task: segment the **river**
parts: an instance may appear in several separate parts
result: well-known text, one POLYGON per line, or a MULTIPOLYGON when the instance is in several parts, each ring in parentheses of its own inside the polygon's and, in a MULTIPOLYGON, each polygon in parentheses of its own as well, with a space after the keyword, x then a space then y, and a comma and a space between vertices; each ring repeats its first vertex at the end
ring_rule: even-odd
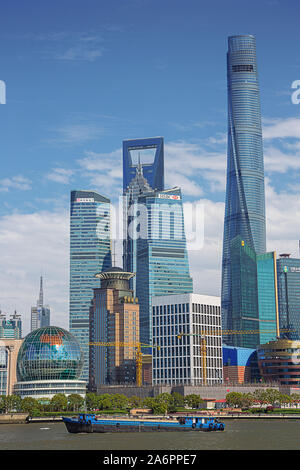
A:
POLYGON ((121 450, 174 450, 262 450, 300 450, 300 420, 293 419, 285 420, 242 420, 234 419, 225 421, 225 432, 186 432, 133 433, 77 434, 68 433, 63 423, 40 423, 0 425, 0 450, 121 450))

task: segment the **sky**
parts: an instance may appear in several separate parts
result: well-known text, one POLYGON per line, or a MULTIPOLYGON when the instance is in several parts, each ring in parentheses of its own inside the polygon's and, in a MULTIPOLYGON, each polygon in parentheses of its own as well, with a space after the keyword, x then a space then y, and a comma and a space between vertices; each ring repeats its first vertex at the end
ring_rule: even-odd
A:
MULTIPOLYGON (((0 309, 9 316, 15 310, 22 315, 24 335, 30 330, 30 308, 37 302, 40 274, 44 276, 44 299, 51 309, 51 324, 69 328, 69 192, 74 189, 96 190, 116 203, 122 191, 122 143, 124 139, 163 136, 165 144, 165 179, 167 187, 180 186, 186 204, 197 203, 202 207, 203 239, 199 245, 189 245, 190 263, 195 292, 220 296, 227 143, 227 98, 226 65, 227 37, 236 34, 253 34, 256 38, 263 127, 267 226, 267 250, 299 257, 300 221, 300 105, 292 101, 293 82, 300 80, 299 31, 299 0, 110 0, 54 0, 50 2, 13 0, 1 3, 0 58, 0 85, 5 83, 6 93, 5 104, 0 100, 0 151, 1 159, 0 196, 0 309)), ((117 262, 121 263, 120 242, 117 249, 117 262)), ((191 223, 187 212, 186 224, 191 223)))

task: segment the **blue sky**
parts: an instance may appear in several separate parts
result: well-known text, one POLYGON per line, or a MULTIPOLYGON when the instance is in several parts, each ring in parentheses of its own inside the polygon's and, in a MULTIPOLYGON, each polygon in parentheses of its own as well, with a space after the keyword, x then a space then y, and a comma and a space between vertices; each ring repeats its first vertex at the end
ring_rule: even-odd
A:
POLYGON ((30 308, 37 300, 40 273, 45 276, 45 298, 52 308, 54 324, 68 327, 68 224, 69 194, 71 189, 94 189, 114 200, 121 189, 121 148, 123 139, 153 136, 165 136, 166 181, 169 186, 180 185, 186 201, 200 201, 204 204, 205 220, 204 245, 190 261, 197 292, 220 295, 220 270, 225 190, 227 117, 226 70, 227 36, 235 34, 252 34, 256 36, 262 111, 266 177, 266 199, 268 250, 287 251, 298 256, 300 182, 300 105, 291 103, 292 81, 300 80, 299 35, 300 4, 295 0, 159 0, 86 0, 18 1, 1 4, 0 52, 1 56, 0 79, 6 82, 6 105, 0 105, 1 140, 0 145, 2 168, 0 179, 0 249, 2 253, 0 307, 9 314, 16 308, 23 316, 25 332, 29 324, 30 308))

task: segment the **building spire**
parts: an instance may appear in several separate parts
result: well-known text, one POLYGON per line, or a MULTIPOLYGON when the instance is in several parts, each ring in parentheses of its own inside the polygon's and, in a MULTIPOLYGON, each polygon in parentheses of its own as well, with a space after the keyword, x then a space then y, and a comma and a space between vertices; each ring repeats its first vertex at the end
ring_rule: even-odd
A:
POLYGON ((138 158, 137 173, 137 175, 142 175, 143 177, 143 169, 140 159, 140 153, 139 151, 138 158))
POLYGON ((41 275, 40 280, 40 289, 38 303, 38 307, 43 307, 43 279, 41 275))

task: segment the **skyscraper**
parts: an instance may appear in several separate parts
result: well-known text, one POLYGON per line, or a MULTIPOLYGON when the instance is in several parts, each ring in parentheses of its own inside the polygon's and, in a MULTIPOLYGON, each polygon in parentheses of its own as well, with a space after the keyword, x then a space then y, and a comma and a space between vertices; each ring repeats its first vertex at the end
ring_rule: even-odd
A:
POLYGON ((277 261, 278 291, 279 313, 279 318, 280 328, 285 330, 290 328, 290 331, 283 334, 282 337, 291 340, 300 340, 300 258, 291 258, 289 254, 282 254, 277 261))
MULTIPOLYGON (((137 222, 135 218, 135 210, 138 197, 145 193, 150 192, 152 189, 143 174, 143 167, 140 161, 136 169, 136 175, 132 180, 124 193, 123 206, 123 221, 124 219, 123 227, 124 231, 123 246, 123 267, 128 272, 136 272, 136 237, 131 235, 137 230, 137 222)), ((130 285, 133 290, 136 291, 136 279, 134 276, 130 281, 130 285)))
POLYGON ((2 339, 6 338, 7 339, 18 339, 18 340, 22 338, 22 322, 21 315, 17 314, 16 310, 13 315, 10 316, 10 320, 6 320, 6 315, 4 314, 0 311, 0 338, 2 339))
POLYGON ((39 298, 37 302, 37 306, 32 307, 31 310, 31 331, 45 326, 50 326, 50 310, 49 306, 44 306, 43 282, 43 280, 42 275, 40 278, 40 285, 39 298))
MULTIPOLYGON (((148 138, 128 140, 123 141, 123 266, 126 272, 136 272, 136 239, 132 236, 132 232, 136 232, 137 228, 134 215, 135 205, 139 196, 154 189, 164 190, 164 142, 163 137, 155 137, 153 138, 148 138)), ((131 288, 136 292, 136 277, 133 277, 130 281, 131 288)))
POLYGON ((125 384, 136 382, 136 349, 135 345, 139 342, 139 307, 137 298, 133 296, 133 292, 129 286, 129 281, 135 274, 126 272, 121 268, 115 266, 96 275, 101 281, 101 287, 94 289, 94 296, 91 303, 90 312, 90 376, 89 385, 90 389, 96 391, 99 386, 108 383, 113 384, 120 383, 125 384), (113 343, 109 346, 105 347, 105 343, 113 343), (96 344, 103 342, 102 346, 96 344))
POLYGON ((256 47, 255 38, 250 35, 241 35, 228 37, 227 70, 228 92, 228 149, 226 195, 223 247, 222 274, 222 320, 224 330, 233 328, 231 309, 232 302, 231 287, 231 264, 230 247, 231 241, 238 235, 244 240, 248 247, 257 254, 263 254, 266 250, 265 207, 264 173, 260 101, 256 56, 256 47))
POLYGON ((176 187, 168 190, 160 191, 152 191, 139 196, 137 202, 137 221, 139 229, 137 233, 136 248, 136 294, 139 300, 140 308, 140 334, 141 342, 150 344, 152 340, 152 299, 156 296, 193 292, 193 281, 190 276, 188 255, 186 243, 182 197, 180 188, 176 187))
POLYGON ((246 334, 241 334, 226 335, 223 341, 230 345, 247 348, 255 348, 260 344, 276 339, 279 327, 278 322, 277 284, 276 267, 276 257, 275 252, 266 253, 257 255, 255 251, 243 241, 239 235, 231 241, 230 247, 231 269, 230 275, 231 301, 229 308, 231 324, 233 330, 246 331, 246 334))
POLYGON ((99 280, 94 276, 98 273, 111 267, 111 231, 110 208, 110 200, 94 191, 71 191, 71 197, 70 220, 70 300, 69 327, 70 331, 77 339, 84 354, 84 363, 81 378, 88 381, 89 377, 89 309, 91 300, 93 297, 93 288, 99 287, 99 280))

